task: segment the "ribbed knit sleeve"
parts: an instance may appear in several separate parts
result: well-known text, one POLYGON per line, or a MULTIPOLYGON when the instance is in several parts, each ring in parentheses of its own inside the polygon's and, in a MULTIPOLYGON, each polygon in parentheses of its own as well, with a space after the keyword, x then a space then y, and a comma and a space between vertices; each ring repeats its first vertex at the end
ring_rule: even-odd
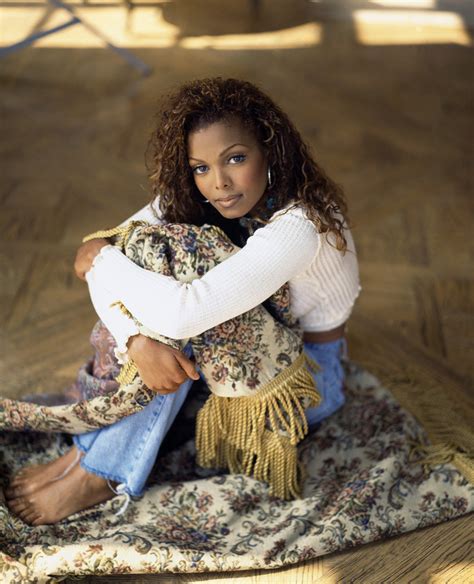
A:
POLYGON ((139 333, 138 327, 133 320, 122 313, 118 307, 110 307, 114 300, 110 293, 105 290, 96 282, 93 272, 89 271, 86 276, 89 289, 89 293, 92 303, 97 314, 114 338, 117 344, 115 354, 120 364, 128 361, 127 348, 127 342, 130 337, 139 333))
POLYGON ((127 308, 143 325, 166 336, 176 339, 189 338, 247 311, 263 302, 281 286, 299 273, 308 268, 320 248, 320 235, 301 209, 292 209, 256 231, 243 248, 200 278, 190 283, 181 283, 172 278, 145 270, 136 265, 117 249, 109 245, 102 249, 89 273, 99 287, 108 292, 113 301, 122 301, 127 308))
MULTIPOLYGON (((86 275, 91 301, 98 316, 106 326, 114 338, 117 344, 115 354, 120 364, 128 361, 127 348, 127 343, 130 337, 139 333, 138 328, 132 319, 125 315, 116 307, 110 306, 114 301, 114 296, 98 282, 94 275, 94 271, 90 270, 86 275)), ((153 224, 161 223, 161 215, 158 207, 148 204, 130 217, 125 220, 121 225, 126 224, 133 220, 143 220, 153 224)))

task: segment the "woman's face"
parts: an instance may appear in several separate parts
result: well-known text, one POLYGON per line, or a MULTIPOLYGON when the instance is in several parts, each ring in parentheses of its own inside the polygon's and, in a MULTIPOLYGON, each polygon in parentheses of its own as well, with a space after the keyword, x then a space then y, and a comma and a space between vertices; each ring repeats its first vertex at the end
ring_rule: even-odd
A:
POLYGON ((267 162, 265 154, 251 131, 245 128, 239 119, 233 118, 214 123, 190 133, 188 139, 188 158, 193 174, 195 183, 200 192, 217 210, 225 218, 232 219, 241 217, 252 211, 264 194, 267 186, 267 162))

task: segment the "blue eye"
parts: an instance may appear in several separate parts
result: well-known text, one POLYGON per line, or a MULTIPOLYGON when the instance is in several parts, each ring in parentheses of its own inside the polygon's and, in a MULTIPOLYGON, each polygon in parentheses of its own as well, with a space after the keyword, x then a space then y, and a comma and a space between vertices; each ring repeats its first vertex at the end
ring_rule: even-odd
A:
MULTIPOLYGON (((228 159, 228 163, 233 164, 239 164, 245 161, 246 159, 246 155, 242 154, 236 154, 238 155, 233 155, 228 159)), ((194 175, 200 175, 205 174, 208 170, 208 166, 206 165, 199 165, 191 168, 194 175)))
POLYGON ((205 165, 200 165, 192 168, 193 173, 199 175, 204 173, 206 171, 204 170, 198 170, 201 169, 207 169, 207 166, 205 165))
POLYGON ((246 156, 242 154, 237 154, 239 155, 234 155, 229 158, 229 162, 234 159, 240 159, 236 162, 232 164, 243 162, 246 158, 246 156))

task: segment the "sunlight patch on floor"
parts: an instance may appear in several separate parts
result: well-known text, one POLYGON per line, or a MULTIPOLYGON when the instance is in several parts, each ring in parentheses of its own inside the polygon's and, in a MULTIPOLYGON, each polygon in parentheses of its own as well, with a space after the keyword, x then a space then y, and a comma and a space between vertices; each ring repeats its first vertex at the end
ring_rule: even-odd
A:
MULTIPOLYGON (((144 7, 133 9, 127 26, 126 11, 122 8, 101 7, 75 8, 75 13, 97 29, 113 43, 125 48, 141 47, 154 48, 165 48, 177 46, 189 49, 213 48, 223 50, 267 49, 308 47, 318 44, 321 38, 321 25, 312 22, 290 28, 273 31, 245 34, 207 35, 202 36, 179 38, 180 28, 163 19, 162 10, 156 7, 144 7)), ((3 7, 0 28, 0 45, 8 45, 22 40, 34 31, 35 26, 46 13, 46 6, 30 8, 3 7)), ((89 48, 105 46, 102 40, 79 23, 67 29, 42 38, 35 43, 35 47, 89 48)), ((41 30, 49 29, 62 24, 71 19, 71 14, 62 10, 55 10, 42 25, 41 30)))
MULTIPOLYGON (((123 48, 164 48, 179 47, 191 50, 205 49, 228 50, 258 50, 303 48, 319 45, 324 37, 324 23, 310 22, 284 29, 241 34, 206 35, 181 37, 179 27, 166 21, 161 8, 154 6, 136 7, 127 19, 127 11, 121 6, 75 6, 75 13, 96 29, 111 42, 123 48)), ((472 43, 463 19, 456 13, 447 11, 402 9, 356 9, 346 16, 353 21, 356 42, 367 45, 384 45, 433 44, 446 43, 468 46, 472 43)), ((21 41, 30 34, 37 31, 38 23, 42 22, 39 30, 49 29, 69 21, 72 17, 68 12, 45 5, 40 5, 33 7, 19 7, 5 6, 1 8, 0 23, 0 45, 8 45, 21 41)), ((78 22, 73 26, 43 38, 34 43, 36 47, 86 48, 104 47, 104 41, 78 22)), ((413 7, 427 6, 432 0, 373 0, 373 4, 380 4, 396 7, 409 5, 413 7)))
POLYGON ((454 12, 434 11, 408 11, 355 10, 354 15, 354 23, 358 42, 368 45, 387 45, 452 43, 467 46, 471 44, 470 37, 461 17, 454 12))

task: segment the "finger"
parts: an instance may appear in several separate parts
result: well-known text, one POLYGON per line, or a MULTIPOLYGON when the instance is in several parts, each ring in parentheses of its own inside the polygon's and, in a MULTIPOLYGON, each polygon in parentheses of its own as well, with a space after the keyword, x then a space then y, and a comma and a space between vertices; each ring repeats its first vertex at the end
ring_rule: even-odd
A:
POLYGON ((161 380, 160 386, 170 388, 177 388, 183 383, 188 380, 188 375, 181 365, 177 357, 179 354, 176 350, 167 357, 169 357, 167 366, 166 371, 166 375, 165 379, 161 380))
POLYGON ((181 367, 177 361, 176 364, 176 369, 173 373, 173 384, 177 384, 178 387, 189 379, 189 378, 187 374, 181 367))
POLYGON ((82 264, 77 264, 74 266, 74 270, 75 274, 79 279, 84 280, 85 280, 85 272, 88 271, 84 269, 84 265, 81 263, 82 264))
POLYGON ((180 386, 180 383, 176 380, 176 376, 173 376, 173 378, 169 377, 164 380, 160 380, 157 384, 157 380, 153 381, 148 384, 144 381, 145 384, 148 388, 157 393, 170 393, 177 390, 180 386))
POLYGON ((190 379, 198 380, 200 377, 197 371, 194 363, 182 353, 177 353, 176 358, 179 364, 186 374, 190 379))

